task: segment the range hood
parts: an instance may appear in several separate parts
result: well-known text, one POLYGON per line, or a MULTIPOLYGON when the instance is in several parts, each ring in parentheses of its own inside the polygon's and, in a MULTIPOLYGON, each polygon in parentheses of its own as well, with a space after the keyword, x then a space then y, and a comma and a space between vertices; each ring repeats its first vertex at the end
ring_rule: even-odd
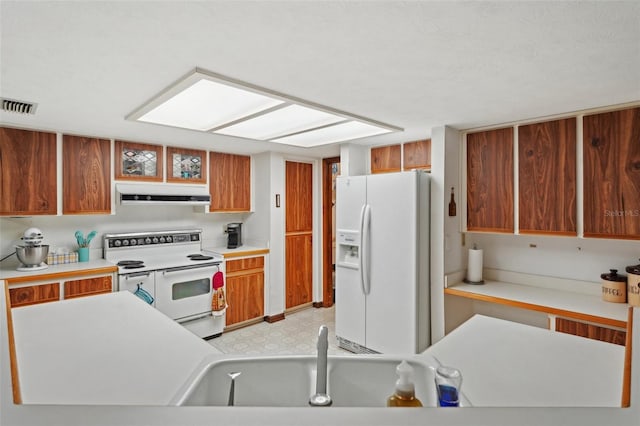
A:
POLYGON ((120 204, 125 205, 185 205, 198 206, 209 205, 211 201, 210 195, 207 189, 202 186, 175 184, 126 184, 118 183, 116 187, 120 204))

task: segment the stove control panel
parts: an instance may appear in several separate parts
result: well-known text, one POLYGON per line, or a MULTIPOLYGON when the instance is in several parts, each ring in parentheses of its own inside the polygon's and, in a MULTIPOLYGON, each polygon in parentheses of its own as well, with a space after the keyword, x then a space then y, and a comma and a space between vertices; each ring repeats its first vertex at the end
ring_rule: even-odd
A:
POLYGON ((144 234, 113 234, 105 236, 105 247, 112 248, 118 248, 140 246, 165 245, 200 242, 201 238, 201 232, 167 233, 157 233, 144 234))

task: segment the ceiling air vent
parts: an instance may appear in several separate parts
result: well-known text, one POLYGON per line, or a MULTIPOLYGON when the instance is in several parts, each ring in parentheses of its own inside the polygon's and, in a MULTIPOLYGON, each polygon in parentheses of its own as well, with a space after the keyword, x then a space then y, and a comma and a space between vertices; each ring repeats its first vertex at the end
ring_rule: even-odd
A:
POLYGON ((32 103, 4 98, 0 98, 2 105, 2 110, 5 111, 18 113, 23 114, 34 114, 37 107, 37 103, 32 103))

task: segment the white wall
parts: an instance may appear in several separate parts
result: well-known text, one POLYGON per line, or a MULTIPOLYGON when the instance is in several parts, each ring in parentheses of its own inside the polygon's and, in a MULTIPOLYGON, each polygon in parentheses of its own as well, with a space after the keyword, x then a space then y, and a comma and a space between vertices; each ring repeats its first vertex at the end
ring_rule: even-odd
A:
POLYGON ((624 271, 626 266, 638 264, 640 255, 640 241, 585 238, 524 235, 508 235, 469 233, 466 239, 467 246, 471 248, 475 242, 483 251, 483 267, 525 273, 594 282, 600 282, 600 275, 612 269, 624 271))
MULTIPOLYGON (((78 230, 86 234, 94 229, 98 233, 90 245, 92 258, 102 258, 102 237, 104 233, 111 233, 194 228, 203 228, 203 247, 226 245, 225 225, 230 222, 243 222, 247 214, 216 214, 195 212, 192 206, 141 206, 129 205, 116 207, 115 215, 75 215, 53 216, 36 216, 20 218, 6 217, 0 218, 0 254, 4 256, 14 251, 14 245, 21 243, 20 238, 26 229, 33 226, 41 229, 45 238, 44 243, 53 247, 67 247, 71 252, 78 248, 73 234, 78 230)), ((250 235, 250 230, 246 233, 250 235)))
POLYGON ((440 340, 445 335, 445 315, 444 278, 445 274, 459 270, 462 266, 462 254, 460 224, 460 213, 452 217, 448 216, 448 208, 451 187, 457 188, 457 197, 459 196, 460 180, 460 146, 461 136, 457 130, 445 126, 432 129, 431 140, 431 160, 432 164, 431 175, 431 327, 432 343, 440 340))

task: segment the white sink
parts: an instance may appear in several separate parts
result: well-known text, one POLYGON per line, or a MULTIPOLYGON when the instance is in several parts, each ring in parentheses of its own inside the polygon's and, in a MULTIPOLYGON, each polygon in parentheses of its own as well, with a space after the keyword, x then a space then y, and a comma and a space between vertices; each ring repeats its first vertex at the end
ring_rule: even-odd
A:
MULTIPOLYGON (((235 380, 234 402, 238 406, 309 407, 309 397, 315 393, 316 371, 316 356, 274 356, 272 357, 247 357, 227 359, 215 359, 203 362, 177 394, 172 403, 176 405, 195 406, 227 406, 231 379, 226 375, 231 372, 242 372, 235 380)), ((360 355, 358 356, 329 356, 327 390, 333 402, 332 407, 384 407, 388 398, 393 392, 397 378, 396 367, 405 358, 413 368, 416 394, 424 406, 437 406, 437 396, 434 383, 434 374, 435 368, 423 362, 408 358, 380 355, 360 355)))

